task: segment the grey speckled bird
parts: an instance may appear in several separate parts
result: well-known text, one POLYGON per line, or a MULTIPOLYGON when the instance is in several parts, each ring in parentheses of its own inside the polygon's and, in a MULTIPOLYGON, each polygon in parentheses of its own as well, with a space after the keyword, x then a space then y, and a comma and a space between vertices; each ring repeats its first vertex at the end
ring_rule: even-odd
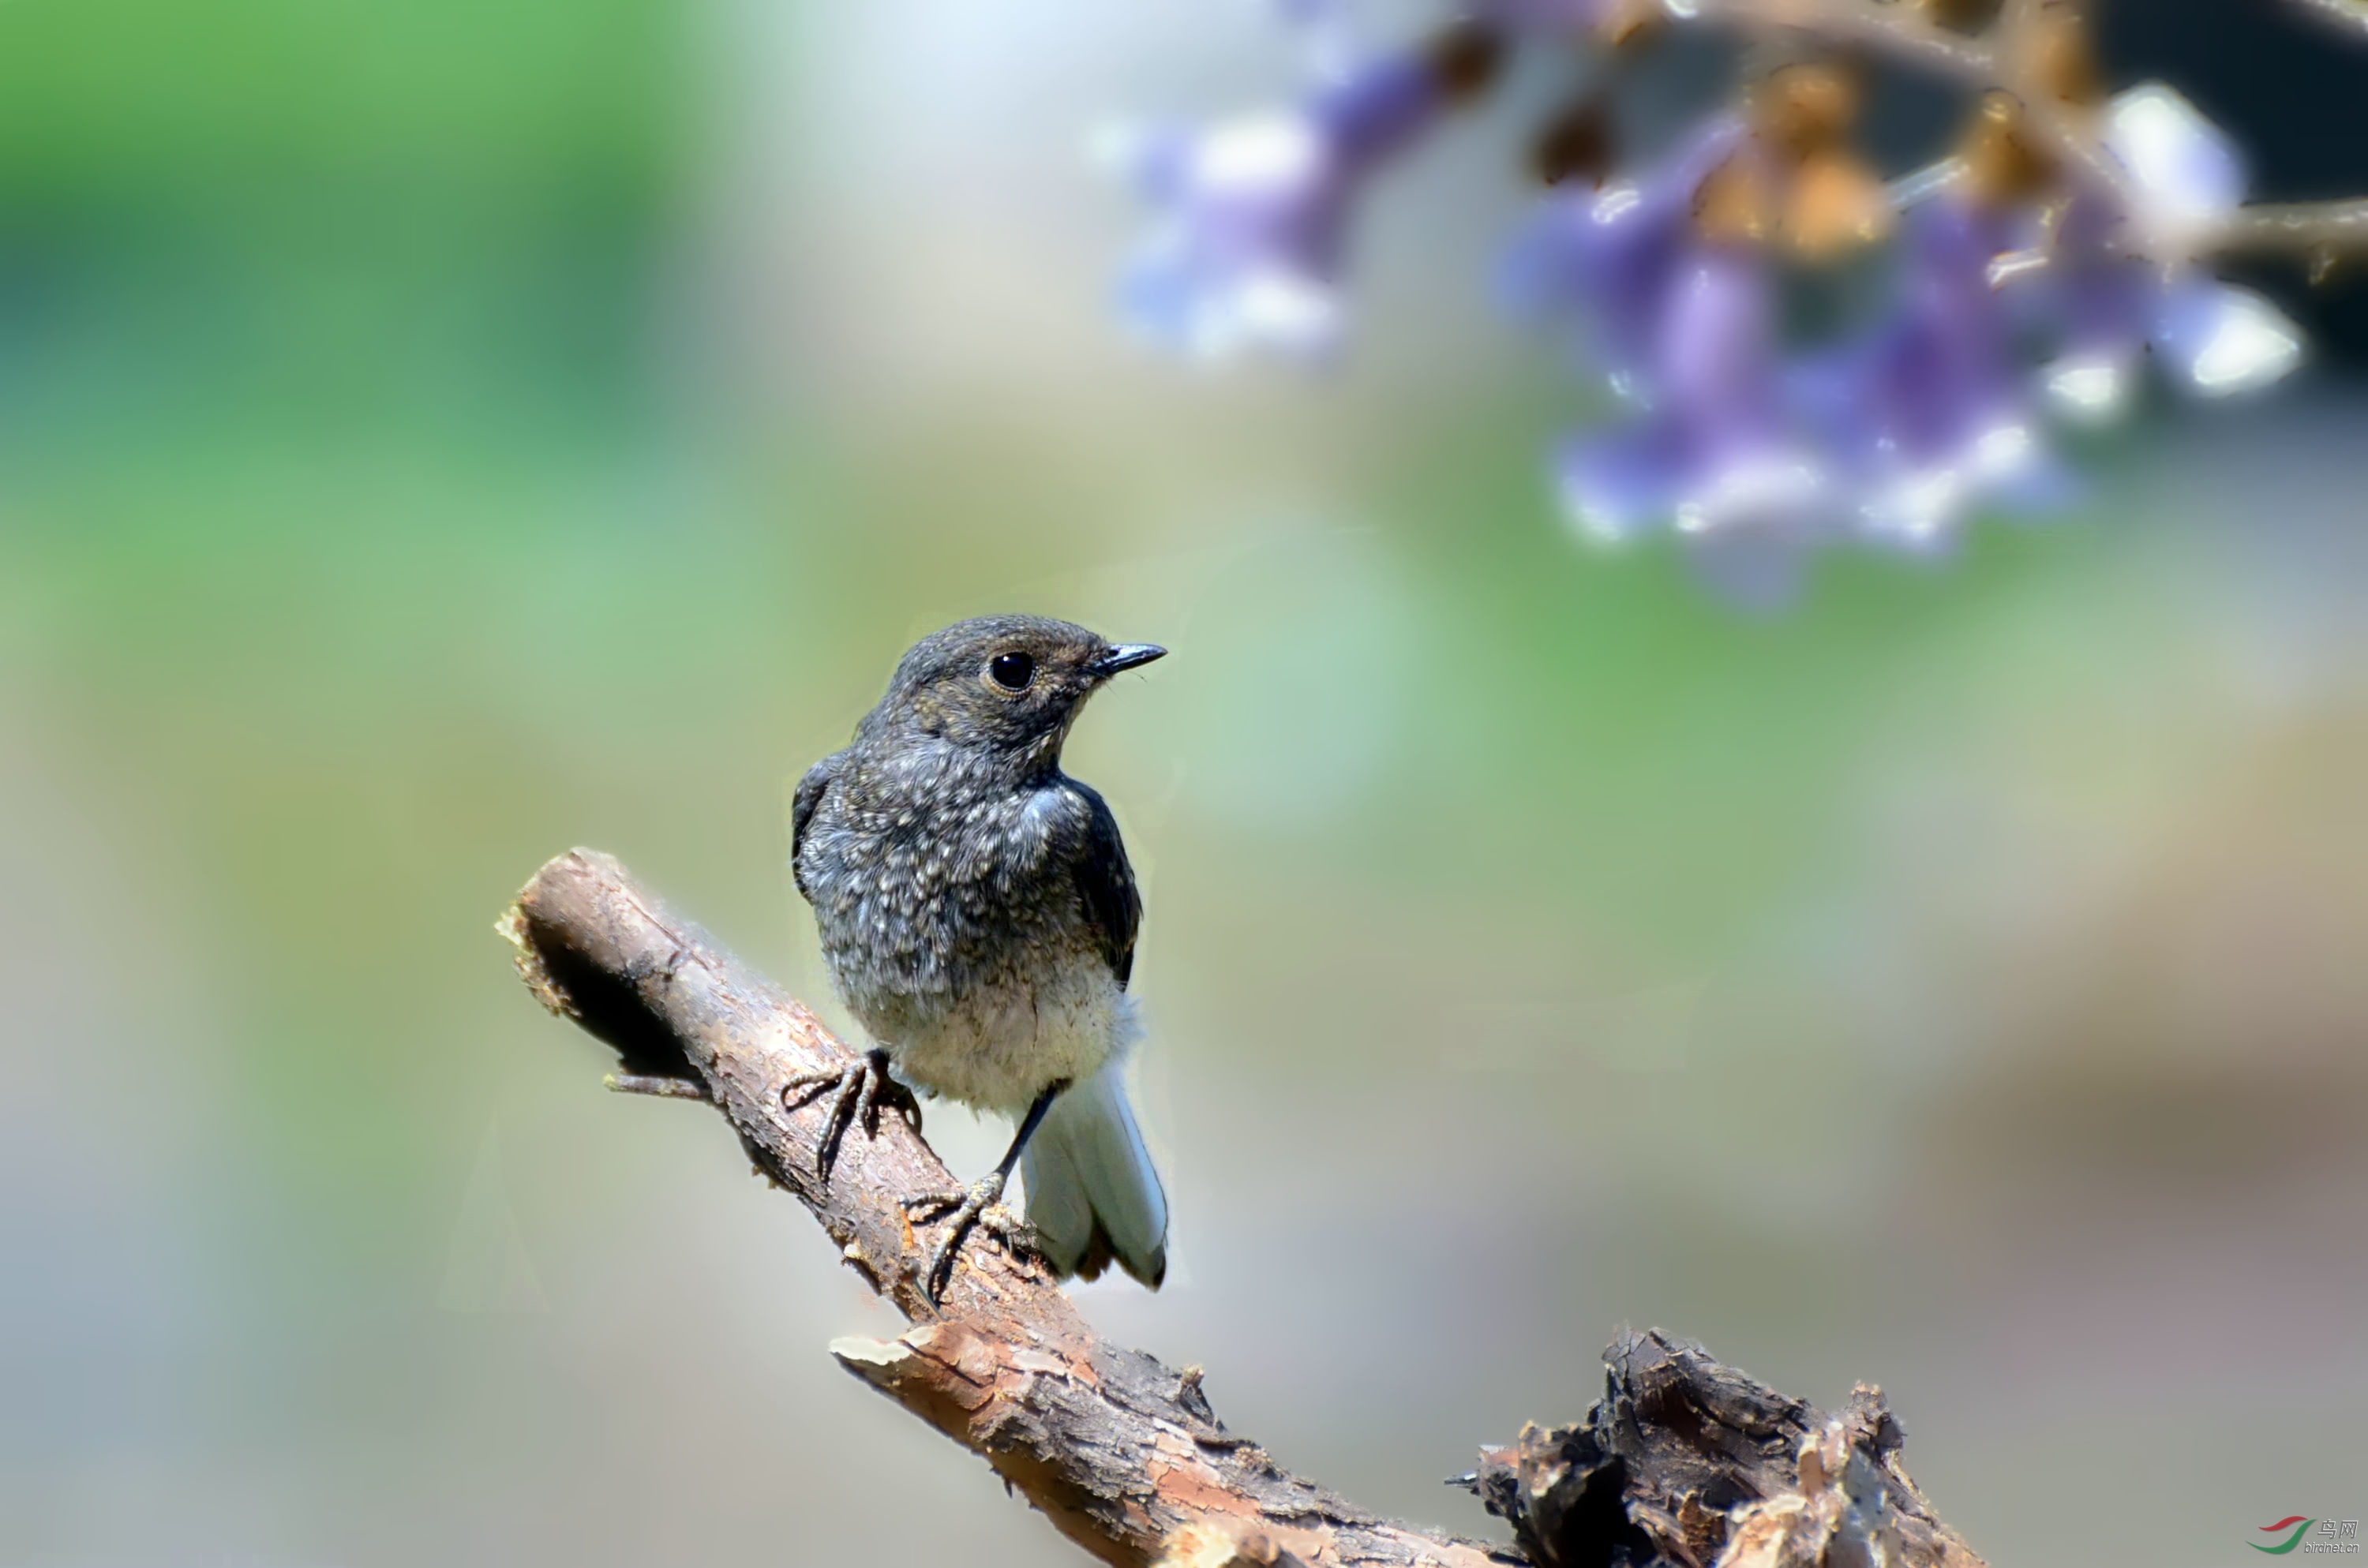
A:
POLYGON ((822 1154, 825 1176, 849 1125, 873 1130, 882 1103, 918 1112, 888 1069, 921 1090, 1018 1119, 1018 1133, 996 1169, 964 1191, 916 1200, 916 1209, 947 1223, 924 1284, 933 1298, 943 1290, 965 1234, 980 1226, 1012 1244, 1019 1237, 997 1200, 1023 1154, 1031 1243, 1061 1273, 1093 1278, 1111 1260, 1155 1290, 1166 1272, 1167 1203, 1125 1096, 1122 1062, 1138 1031, 1128 983, 1142 906, 1115 822, 1099 793, 1061 772, 1062 744, 1086 699, 1114 675, 1163 656, 1156 645, 1115 645, 1075 624, 1028 615, 969 619, 926 638, 910 650, 848 747, 814 764, 797 786, 792 811, 792 864, 798 886, 814 909, 824 956, 839 994, 879 1046, 847 1074, 803 1077, 783 1092, 792 1104, 838 1091, 822 1154))

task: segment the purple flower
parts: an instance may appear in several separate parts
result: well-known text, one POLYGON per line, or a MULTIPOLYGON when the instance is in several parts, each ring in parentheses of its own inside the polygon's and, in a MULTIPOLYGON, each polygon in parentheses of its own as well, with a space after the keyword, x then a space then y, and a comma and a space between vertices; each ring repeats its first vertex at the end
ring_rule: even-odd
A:
POLYGON ((1656 348, 1673 290, 1687 267, 1708 250, 1694 218, 1695 192, 1708 175, 1744 143, 1745 131, 1738 121, 1725 118, 1702 129, 1643 181, 1616 181, 1599 191, 1575 188, 1548 196, 1538 217, 1516 241, 1505 271, 1503 293, 1519 313, 1576 317, 1582 358, 1609 378, 1615 391, 1633 401, 1653 402, 1656 348))
POLYGON ((1756 256, 1734 248, 1701 245, 1687 256, 1634 327, 1647 341, 1628 388, 1645 411, 1629 425, 1566 445, 1558 466, 1560 489, 1575 522, 1592 537, 1622 540, 1665 517, 1688 535, 1796 521, 1819 506, 1827 483, 1823 463, 1796 439, 1785 403, 1774 334, 1775 285, 1756 256))
POLYGON ((2140 85, 2115 97, 2105 108, 2103 141, 2106 149, 2127 172, 2138 203, 2132 219, 2165 239, 2176 241, 2232 213, 2243 200, 2248 176, 2234 143, 2175 89, 2157 82, 2140 85))
POLYGON ((1756 248, 1706 240, 1696 219, 1696 193, 1705 177, 1746 144, 1740 122, 1724 119, 1699 131, 1642 181, 1554 196, 1517 247, 1508 272, 1508 292, 1520 308, 1577 316, 1582 355, 1639 414, 1625 424, 1566 441, 1555 462, 1558 489, 1573 522, 1592 538, 1622 540, 1663 521, 1693 537, 1748 528, 1796 530, 1828 504, 1827 463, 1801 440, 1779 350, 1777 279, 1756 248))
MULTIPOLYGON (((1614 418, 1562 442, 1554 463, 1558 491, 1575 525, 1592 537, 1622 540, 1664 526, 1684 539, 1713 579, 1753 598, 1779 592, 1804 548, 1840 539, 1918 551, 1941 549, 1979 508, 2059 504, 2066 487, 2047 444, 2050 415, 2093 421, 2120 415, 2148 356, 2187 391, 2214 396, 2269 384, 2297 363, 2301 336, 2265 300, 2214 279, 2195 262, 2244 199, 2247 174, 2234 146, 2179 94, 2155 84, 2120 95, 2096 116, 2098 145, 2118 173, 2074 162, 1984 162, 2014 143, 1989 142, 1887 187, 1891 262, 1871 318, 1800 341, 1801 268, 1829 265, 1830 248, 1805 243, 1842 199, 1864 204, 1873 181, 1839 140, 1850 94, 1807 85, 1713 115, 1643 173, 1590 189, 1575 181, 1546 195, 1508 256, 1502 291, 1516 311, 1554 323, 1620 401, 1614 418)), ((1321 85, 1298 108, 1140 143, 1133 171, 1162 221, 1126 281, 1127 313, 1156 337, 1207 356, 1258 346, 1317 357, 1338 341, 1349 222, 1371 176, 1433 122, 1463 80, 1452 53, 1432 49, 1355 63, 1342 0, 1275 0, 1305 41, 1321 85)), ((1444 40, 1589 38, 1630 13, 1623 0, 1474 0, 1444 40)), ((1868 218, 1851 231, 1871 244, 1886 226, 1868 218)), ((1986 108, 1993 132, 2014 131, 1986 108)))
POLYGON ((2303 344, 2297 328, 2267 301, 2252 291, 2204 278, 2186 278, 2166 290, 2156 317, 2150 342, 2159 358, 2188 388, 2203 396, 2219 397, 2257 390, 2281 380, 2301 362, 2303 344))
POLYGON ((1323 88, 1300 108, 1229 120, 1196 133, 1155 135, 1140 141, 1129 159, 1137 187, 1161 212, 1156 231, 1121 283, 1122 305, 1128 319, 1158 342, 1209 358, 1259 347, 1313 358, 1332 349, 1340 334, 1339 291, 1352 204, 1369 176, 1431 123, 1442 100, 1430 71, 1418 56, 1380 60, 1323 88))
POLYGON ((2134 253, 2142 243, 2148 255, 2170 253, 2236 210, 2243 199, 2248 176, 2234 145, 2175 90, 2151 83, 2123 93, 2106 107, 2105 146, 2127 172, 2137 205, 2123 221, 2093 192, 2083 193, 2066 213, 2042 267, 2024 289, 2051 315, 2045 325, 2063 346, 2044 373, 2047 389, 2067 414, 2100 417, 2120 412, 2141 352, 2149 347, 2168 375, 2183 389, 2210 398, 2260 389, 2281 380, 2301 362, 2302 335, 2271 304, 2250 291, 2220 283, 2192 264, 2142 260, 2134 253))
MULTIPOLYGON (((2264 301, 2198 276, 2133 260, 2127 235, 2097 201, 2077 202, 2050 233, 2032 211, 1994 209, 1944 187, 1901 215, 1889 293, 1878 318, 1836 341, 1789 347, 1780 339, 1779 267, 1763 245, 1717 244, 1702 236, 1696 194, 1713 169, 1757 151, 1734 120, 1708 125, 1643 182, 1554 198, 1516 250, 1509 277, 1516 303, 1577 316, 1585 353, 1640 416, 1565 443, 1555 462, 1558 487, 1572 518, 1590 536, 1624 540, 1659 523, 1695 539, 1749 533, 1759 559, 1785 539, 1801 546, 1839 535, 1919 551, 1939 547, 1980 506, 2031 508, 2060 502, 2067 486, 2046 445, 2045 405, 2098 416, 2119 412, 2136 365, 2148 349, 2184 384, 2210 393, 2260 385, 2290 369, 2300 340, 2264 301), (2033 362, 2033 339, 2055 345, 2052 358, 2033 362)), ((2224 197, 2226 175, 2204 143, 2180 143, 2155 124, 2153 178, 2224 197)))
POLYGON ((2219 282, 2194 268, 2164 269, 2131 261, 2117 261, 2107 266, 2073 269, 2044 296, 2053 330, 2065 346, 2040 369, 2043 384, 2057 411, 2087 423, 2110 419, 2126 407, 2141 358, 2148 349, 2173 384, 2198 396, 2215 398, 2260 390, 2290 375, 2303 358, 2300 331, 2269 301, 2250 290, 2219 282))
POLYGON ((1989 282, 1989 263, 2002 247, 2002 224, 1995 216, 1945 197, 1907 213, 1903 225, 1892 309, 1864 335, 1802 365, 1796 385, 1856 502, 1857 531, 1872 540, 1923 550, 1940 542, 1973 506, 2000 489, 2039 483, 2046 476, 2027 371, 2016 357, 2014 319, 1989 282))

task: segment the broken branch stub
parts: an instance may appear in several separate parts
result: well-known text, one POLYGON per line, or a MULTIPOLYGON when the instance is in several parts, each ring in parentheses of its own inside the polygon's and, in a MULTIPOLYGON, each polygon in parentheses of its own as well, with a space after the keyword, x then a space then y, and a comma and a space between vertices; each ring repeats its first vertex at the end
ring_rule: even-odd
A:
POLYGON ((1578 1425, 1550 1429, 1531 1424, 1512 1445, 1483 1451, 1480 1469, 1457 1480, 1508 1523, 1525 1557, 1540 1568, 1981 1568, 1981 1560, 1936 1517, 1898 1460, 1905 1436, 1877 1387, 1858 1385, 1841 1415, 1830 1416, 1718 1362, 1703 1347, 1656 1330, 1622 1332, 1605 1351, 1606 1392, 1578 1425))

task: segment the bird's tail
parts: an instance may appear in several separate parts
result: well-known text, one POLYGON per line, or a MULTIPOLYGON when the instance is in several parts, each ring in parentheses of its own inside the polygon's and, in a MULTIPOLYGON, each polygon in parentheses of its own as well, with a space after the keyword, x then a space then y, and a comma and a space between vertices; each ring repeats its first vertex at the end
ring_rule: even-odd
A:
POLYGON ((1127 1099, 1121 1060, 1113 1059, 1092 1076, 1074 1085, 1053 1102, 1023 1154, 1028 1213, 1044 1250, 1060 1274, 1093 1278, 1114 1258, 1126 1272, 1156 1290, 1166 1269, 1167 1209, 1165 1195, 1127 1099))

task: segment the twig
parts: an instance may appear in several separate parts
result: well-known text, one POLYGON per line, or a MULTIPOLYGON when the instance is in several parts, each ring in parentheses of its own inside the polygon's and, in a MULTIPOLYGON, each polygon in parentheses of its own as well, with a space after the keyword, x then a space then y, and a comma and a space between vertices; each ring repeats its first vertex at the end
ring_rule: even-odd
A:
POLYGON ((709 1097, 703 1083, 694 1080, 676 1077, 613 1073, 605 1077, 603 1085, 613 1092, 635 1094, 665 1098, 679 1098, 704 1101, 709 1097))
POLYGON ((1607 1392, 1579 1426, 1529 1430, 1462 1481, 1512 1524, 1524 1555, 1383 1519, 1288 1471, 1215 1417, 1197 1367, 1180 1372, 1096 1336, 1042 1267, 984 1244, 965 1249, 939 1309, 917 1286, 926 1257, 901 1200, 955 1185, 926 1143, 900 1117, 882 1118, 876 1137, 849 1137, 825 1187, 814 1158, 830 1107, 784 1109, 782 1087, 794 1078, 856 1060, 811 1014, 642 890, 612 858, 581 848, 546 863, 498 924, 537 999, 616 1047, 627 1069, 611 1083, 704 1096, 726 1117, 758 1171, 791 1191, 816 1218, 849 1265, 916 1325, 895 1340, 838 1340, 830 1348, 841 1365, 982 1457, 1070 1539, 1104 1562, 1151 1568, 1474 1568, 1524 1561, 1546 1567, 1619 1562, 1640 1568, 1829 1568, 1881 1561, 1907 1568, 1982 1568, 1964 1542, 1939 1524, 1896 1460, 1901 1434, 1874 1390, 1861 1389, 1838 1420, 1723 1367, 1699 1347, 1658 1334, 1622 1334, 1607 1355, 1607 1392))
POLYGON ((1702 19, 1740 28, 1776 28, 1813 33, 1839 41, 1867 46, 1911 65, 1918 65, 1974 87, 1995 85, 1998 69, 1995 51, 1987 40, 1968 37, 1938 27, 1904 6, 1855 0, 1702 0, 1697 14, 1702 19))
MULTIPOLYGON (((2104 146, 2094 109, 2064 101, 2040 74, 2044 6, 2041 0, 2010 0, 1986 31, 1971 36, 1938 26, 1899 0, 1697 0, 1691 14, 1699 20, 1747 31, 1776 29, 1812 34, 1840 45, 1861 49, 1977 91, 2004 91, 2023 106, 2024 124, 2039 146, 2128 214, 2138 209, 2138 195, 2128 173, 2104 146)), ((2248 204, 2216 225, 2179 232, 2175 247, 2187 254, 2157 256, 2169 265, 2216 255, 2278 253, 2314 257, 2368 249, 2368 197, 2316 202, 2248 204)), ((2368 0, 2287 0, 2301 12, 2368 39, 2368 0)), ((2140 245, 2157 242, 2134 225, 2128 238, 2140 245)))
POLYGON ((2212 233, 2212 249, 2223 253, 2264 252, 2308 253, 2326 249, 2347 250, 2368 247, 2368 199, 2351 199, 2319 202, 2246 205, 2212 233))
POLYGON ((2368 38, 2368 5, 2360 0, 2287 0, 2297 9, 2313 19, 2351 31, 2356 36, 2368 38))

